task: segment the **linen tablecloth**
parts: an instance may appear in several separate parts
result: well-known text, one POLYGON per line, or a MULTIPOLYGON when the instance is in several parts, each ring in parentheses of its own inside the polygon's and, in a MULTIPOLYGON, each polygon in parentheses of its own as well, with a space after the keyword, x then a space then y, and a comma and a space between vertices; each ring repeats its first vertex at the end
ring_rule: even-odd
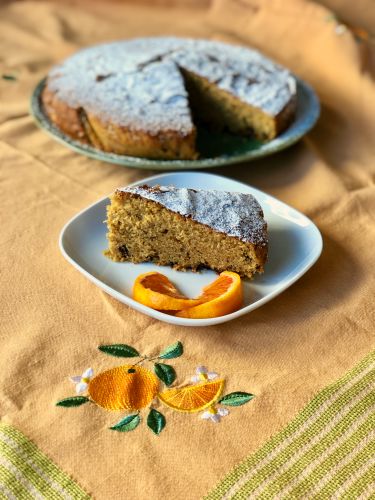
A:
MULTIPOLYGON (((0 494, 5 498, 85 498, 87 494, 99 499, 226 498, 294 498, 369 497, 373 495, 371 446, 374 430, 373 412, 374 361, 369 352, 374 348, 375 186, 375 118, 374 49, 370 36, 358 37, 327 8, 306 0, 215 0, 210 7, 164 6, 100 3, 54 3, 28 0, 0 4, 0 23, 1 311, 0 399, 2 424, 0 431, 0 494), (285 65, 314 86, 322 102, 322 115, 315 129, 296 145, 269 158, 218 170, 220 174, 241 180, 274 195, 312 218, 322 232, 324 243, 322 257, 308 273, 276 299, 245 317, 215 327, 193 329, 165 324, 138 313, 106 295, 71 267, 58 251, 58 236, 62 227, 75 213, 119 187, 152 174, 91 160, 66 149, 37 128, 27 110, 33 88, 53 64, 83 46, 116 39, 165 34, 210 38, 254 46, 285 65), (225 379, 227 392, 244 391, 256 395, 248 404, 233 409, 216 424, 193 415, 159 408, 167 418, 167 427, 157 437, 144 424, 125 434, 107 429, 120 417, 90 404, 68 409, 55 406, 56 401, 75 393, 68 376, 81 374, 90 366, 97 373, 122 363, 98 351, 100 344, 127 344, 150 356, 178 340, 184 345, 184 355, 169 362, 177 370, 177 384, 187 382, 201 364, 225 379)), ((346 20, 352 3, 346 2, 346 20)))

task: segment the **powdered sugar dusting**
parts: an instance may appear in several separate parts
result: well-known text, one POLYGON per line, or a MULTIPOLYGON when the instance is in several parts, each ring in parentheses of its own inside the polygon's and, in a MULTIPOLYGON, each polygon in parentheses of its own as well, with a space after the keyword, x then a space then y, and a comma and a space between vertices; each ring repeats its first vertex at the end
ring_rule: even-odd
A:
POLYGON ((248 103, 263 110, 274 117, 279 113, 296 93, 295 80, 287 70, 271 61, 258 52, 250 49, 212 41, 187 39, 171 37, 156 37, 154 38, 143 38, 100 45, 80 51, 52 69, 49 75, 48 86, 50 90, 57 93, 58 97, 72 107, 82 107, 89 113, 93 113, 118 125, 146 131, 157 134, 161 129, 175 130, 187 135, 193 127, 187 94, 179 68, 184 68, 200 75, 248 103))
POLYGON ((257 245, 267 246, 267 225, 264 220, 262 208, 256 199, 250 194, 209 190, 197 190, 182 188, 177 188, 173 186, 150 186, 142 186, 121 188, 117 191, 129 192, 159 203, 172 211, 206 225, 217 231, 257 245))

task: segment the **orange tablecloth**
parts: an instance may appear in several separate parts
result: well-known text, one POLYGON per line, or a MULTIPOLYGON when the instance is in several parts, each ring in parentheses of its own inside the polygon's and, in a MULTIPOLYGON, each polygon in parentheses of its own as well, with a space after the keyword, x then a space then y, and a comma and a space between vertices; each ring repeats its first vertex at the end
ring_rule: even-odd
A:
POLYGON ((375 117, 374 57, 372 44, 358 43, 350 30, 340 29, 324 7, 305 0, 216 0, 210 9, 139 6, 117 3, 68 4, 26 0, 0 6, 0 73, 15 76, 15 80, 0 79, 1 275, 1 336, 0 397, 2 419, 24 432, 61 467, 97 498, 201 498, 237 463, 252 452, 289 421, 318 390, 339 377, 370 351, 374 343, 375 189, 375 117), (57 243, 59 232, 69 217, 116 188, 147 176, 149 172, 127 169, 81 157, 57 143, 36 127, 28 112, 28 101, 34 86, 53 64, 82 46, 116 39, 159 34, 171 34, 218 39, 253 45, 284 64, 315 86, 324 107, 318 125, 304 140, 284 152, 251 163, 220 169, 219 173, 247 182, 285 201, 310 216, 322 231, 325 250, 317 264, 299 281, 274 301, 238 320, 215 327, 192 329, 161 323, 124 306, 95 287, 67 263, 60 254, 57 243), (226 377, 228 391, 241 389, 256 394, 254 401, 234 411, 218 425, 209 425, 193 416, 166 411, 168 426, 158 438, 142 427, 127 435, 106 430, 118 417, 88 405, 70 411, 54 407, 54 402, 73 391, 67 376, 79 374, 91 365, 98 371, 114 365, 115 358, 104 357, 97 349, 98 344, 126 343, 149 355, 178 340, 184 343, 185 355, 178 360, 179 383, 202 364, 226 377))

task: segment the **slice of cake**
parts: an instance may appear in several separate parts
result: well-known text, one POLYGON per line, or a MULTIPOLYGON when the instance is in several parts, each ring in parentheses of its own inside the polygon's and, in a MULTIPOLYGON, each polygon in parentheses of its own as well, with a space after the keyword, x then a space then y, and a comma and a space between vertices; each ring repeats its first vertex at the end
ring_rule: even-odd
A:
POLYGON ((42 97, 45 111, 50 118, 63 132, 76 139, 108 152, 139 157, 173 159, 193 159, 198 156, 195 148, 196 128, 192 120, 187 93, 182 75, 174 63, 168 61, 150 62, 139 70, 129 56, 128 67, 122 51, 122 58, 114 45, 103 46, 102 51, 95 48, 81 52, 70 58, 60 67, 51 72, 42 97))
POLYGON ((177 269, 199 270, 205 268, 209 268, 219 272, 225 271, 233 271, 244 277, 251 277, 257 272, 263 272, 268 246, 267 227, 261 206, 251 194, 232 192, 197 190, 172 187, 174 186, 144 186, 120 188, 111 196, 111 203, 107 208, 108 241, 109 245, 106 255, 114 261, 130 261, 136 263, 151 261, 160 265, 170 265, 177 269))

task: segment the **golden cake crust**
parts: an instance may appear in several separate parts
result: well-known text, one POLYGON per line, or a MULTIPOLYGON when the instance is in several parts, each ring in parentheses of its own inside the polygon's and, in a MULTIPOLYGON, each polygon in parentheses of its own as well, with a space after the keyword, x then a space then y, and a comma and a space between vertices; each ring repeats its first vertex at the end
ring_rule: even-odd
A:
POLYGON ((196 131, 195 126, 188 135, 171 130, 164 130, 155 135, 141 130, 134 130, 130 127, 121 126, 103 121, 92 113, 86 113, 83 108, 73 108, 60 99, 47 87, 43 90, 42 99, 45 110, 52 122, 56 124, 62 131, 74 139, 85 144, 89 144, 101 150, 118 154, 149 158, 178 159, 194 159, 198 156, 195 149, 196 131))

